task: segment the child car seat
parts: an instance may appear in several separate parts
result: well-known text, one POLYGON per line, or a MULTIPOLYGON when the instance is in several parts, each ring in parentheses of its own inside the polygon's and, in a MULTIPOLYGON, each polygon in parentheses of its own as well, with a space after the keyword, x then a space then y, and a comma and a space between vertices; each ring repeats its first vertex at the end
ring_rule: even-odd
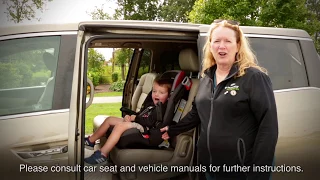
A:
MULTIPOLYGON (((162 119, 158 120, 157 127, 160 128, 173 123, 173 118, 175 113, 178 109, 178 104, 184 96, 184 98, 188 98, 188 91, 191 85, 191 81, 186 76, 184 71, 172 70, 174 71, 168 71, 162 74, 160 78, 171 78, 173 82, 165 113, 162 119)), ((126 148, 157 148, 163 141, 161 137, 162 134, 159 129, 150 129, 150 131, 147 138, 141 134, 139 130, 135 129, 129 129, 122 134, 119 141, 116 146, 121 149, 126 148)), ((149 104, 152 99, 151 97, 152 93, 151 91, 146 98, 144 104, 149 104)), ((112 129, 111 127, 107 133, 107 137, 111 133, 112 129)))

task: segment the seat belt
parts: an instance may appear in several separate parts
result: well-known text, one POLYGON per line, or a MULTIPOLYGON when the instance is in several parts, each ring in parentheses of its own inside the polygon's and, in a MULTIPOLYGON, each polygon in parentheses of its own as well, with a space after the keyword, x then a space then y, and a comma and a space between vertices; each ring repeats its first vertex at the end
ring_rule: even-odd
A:
MULTIPOLYGON (((186 106, 188 97, 187 96, 185 100, 183 97, 177 105, 177 109, 176 107, 175 114, 173 120, 174 122, 178 123, 180 120, 185 107, 186 106)), ((186 90, 187 90, 185 94, 186 96, 188 95, 192 85, 192 82, 189 77, 186 76, 182 82, 182 86, 183 84, 186 90)))
MULTIPOLYGON (((181 99, 179 103, 177 103, 177 107, 175 111, 175 114, 173 118, 173 121, 177 123, 180 121, 182 114, 187 103, 188 96, 192 85, 192 82, 190 78, 186 76, 182 82, 181 84, 183 85, 186 91, 185 90, 184 95, 181 99), (183 98, 187 98, 185 99, 183 98)), ((170 146, 170 144, 168 140, 164 140, 158 147, 160 148, 162 147, 169 148, 170 146)))

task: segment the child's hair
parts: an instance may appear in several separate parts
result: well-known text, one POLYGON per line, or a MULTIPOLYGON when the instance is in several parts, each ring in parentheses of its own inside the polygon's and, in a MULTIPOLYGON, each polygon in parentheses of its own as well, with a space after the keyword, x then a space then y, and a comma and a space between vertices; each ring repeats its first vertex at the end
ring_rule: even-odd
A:
POLYGON ((172 86, 173 80, 169 78, 161 78, 161 76, 157 76, 154 80, 154 83, 156 83, 160 86, 162 87, 166 87, 169 94, 170 94, 170 93, 172 86))

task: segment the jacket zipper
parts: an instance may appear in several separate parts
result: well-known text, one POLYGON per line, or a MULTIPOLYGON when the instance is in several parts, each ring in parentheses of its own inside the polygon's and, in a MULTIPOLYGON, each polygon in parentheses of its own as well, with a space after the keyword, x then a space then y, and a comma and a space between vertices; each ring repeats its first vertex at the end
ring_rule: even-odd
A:
MULTIPOLYGON (((213 112, 213 104, 214 100, 216 97, 217 93, 216 93, 219 89, 219 88, 221 85, 221 83, 229 79, 234 76, 237 72, 234 73, 219 83, 216 87, 213 93, 212 94, 212 89, 211 92, 212 95, 211 100, 211 109, 209 121, 207 131, 207 143, 208 153, 209 151, 210 164, 212 164, 212 155, 210 149, 210 139, 209 141, 210 133, 210 127, 212 122, 213 112)), ((212 78, 209 77, 205 74, 206 77, 209 78, 209 79, 211 83, 211 88, 213 88, 213 82, 212 78)))
MULTIPOLYGON (((211 165, 212 163, 212 155, 210 149, 210 143, 209 139, 210 131, 210 127, 212 122, 213 106, 214 93, 212 93, 212 92, 212 88, 211 90, 211 94, 212 94, 211 101, 211 111, 208 125, 207 132, 207 146, 209 154, 210 162, 211 165)), ((209 79, 211 83, 211 88, 213 87, 213 81, 210 77, 209 79)))

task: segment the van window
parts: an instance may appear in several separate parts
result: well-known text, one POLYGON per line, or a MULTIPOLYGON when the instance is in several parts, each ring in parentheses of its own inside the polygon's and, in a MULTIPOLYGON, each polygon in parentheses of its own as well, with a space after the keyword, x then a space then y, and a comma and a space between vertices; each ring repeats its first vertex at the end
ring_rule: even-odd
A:
POLYGON ((160 57, 161 61, 161 72, 164 72, 170 70, 181 70, 179 63, 179 51, 166 51, 162 53, 160 57))
POLYGON ((300 47, 298 40, 275 39, 261 38, 249 38, 251 46, 255 53, 259 64, 268 70, 268 73, 272 81, 274 90, 292 88, 304 87, 308 86, 307 74, 300 47))
POLYGON ((48 110, 52 109, 54 88, 55 86, 55 79, 59 54, 60 36, 49 36, 47 37, 34 37, 0 41, 0 103, 0 115, 16 114, 20 113, 37 111, 48 110))
POLYGON ((144 74, 149 72, 150 71, 151 59, 152 54, 150 50, 143 49, 145 50, 143 50, 143 55, 142 55, 140 64, 138 72, 138 79, 140 79, 140 77, 144 74))

